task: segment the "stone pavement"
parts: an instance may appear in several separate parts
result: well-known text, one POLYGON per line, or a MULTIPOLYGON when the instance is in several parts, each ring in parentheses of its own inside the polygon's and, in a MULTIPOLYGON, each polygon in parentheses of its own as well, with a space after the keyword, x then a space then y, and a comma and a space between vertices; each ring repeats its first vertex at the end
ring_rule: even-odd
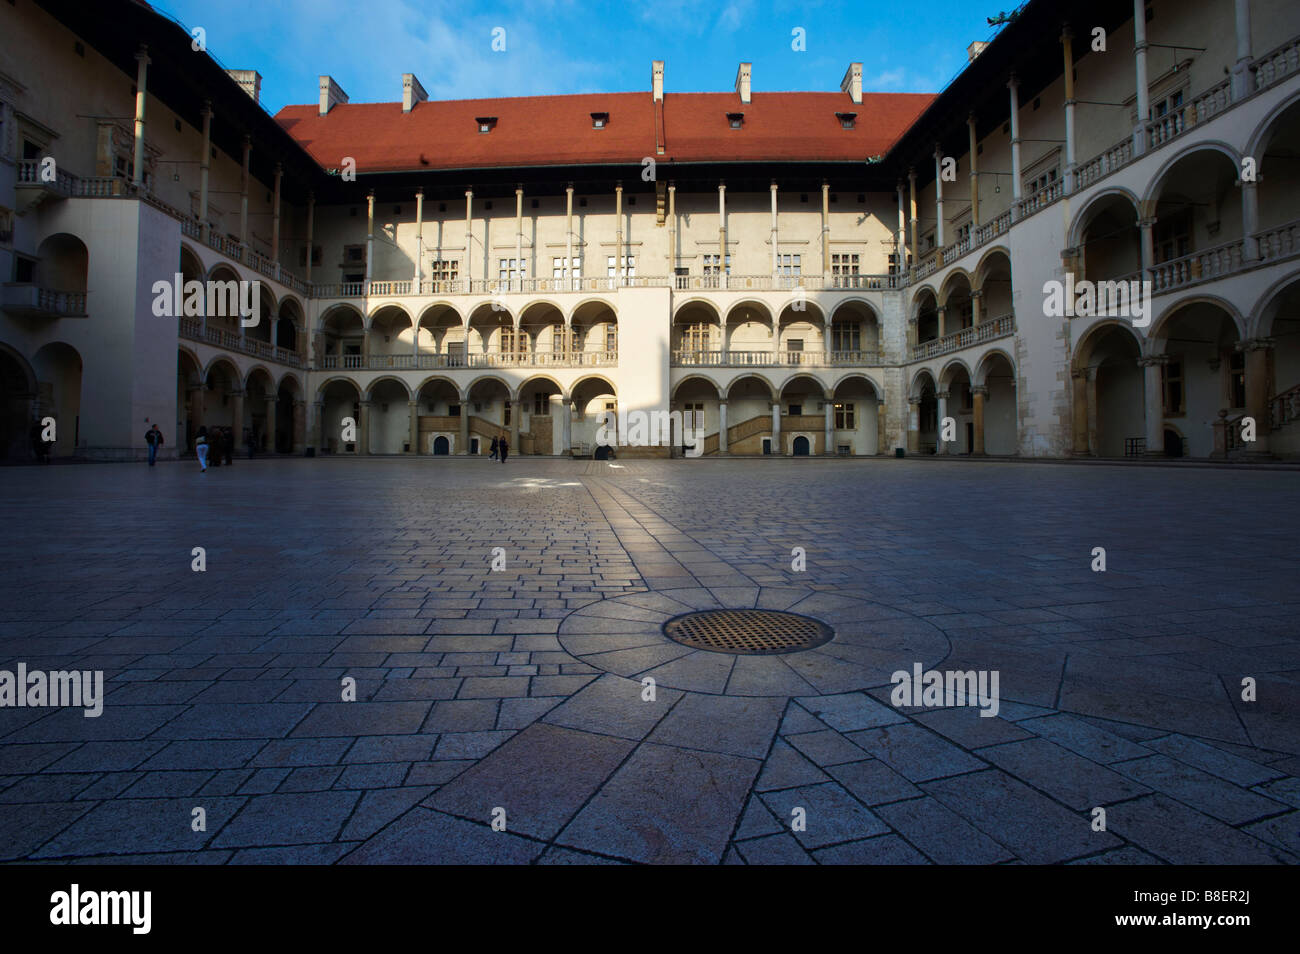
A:
POLYGON ((891 460, 487 461, 381 459, 244 461, 202 475, 189 463, 0 470, 0 670, 104 670, 107 694, 99 719, 75 709, 0 708, 0 860, 201 863, 1151 863, 1295 863, 1300 857, 1300 601, 1296 588, 1297 493, 1294 473, 891 460), (753 606, 804 613, 834 626, 837 638, 814 650, 775 658, 693 651, 662 636, 661 623, 690 609, 753 606), (894 707, 889 675, 917 663, 928 669, 998 671, 1001 706, 993 719, 970 707, 894 707), (191 570, 193 547, 206 548, 206 572, 191 570), (1242 678, 1256 680, 1257 701, 1242 701, 1242 678), (1097 546, 1106 548, 1107 572, 1090 570, 1097 546), (344 677, 356 679, 356 702, 342 702, 344 677), (793 548, 805 548, 807 571, 792 570, 793 548), (207 830, 192 831, 193 809, 204 809, 207 830), (1106 831, 1092 830, 1096 807, 1106 808, 1106 831), (505 569, 492 571, 493 547, 504 548, 505 569))

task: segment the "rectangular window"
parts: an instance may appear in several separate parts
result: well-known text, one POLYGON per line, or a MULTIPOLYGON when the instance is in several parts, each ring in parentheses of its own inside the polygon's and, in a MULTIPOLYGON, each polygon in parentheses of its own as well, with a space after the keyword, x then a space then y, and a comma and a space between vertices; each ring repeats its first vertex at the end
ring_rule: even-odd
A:
POLYGON ((572 329, 561 326, 554 326, 552 330, 552 354, 567 354, 576 351, 576 333, 572 329))
POLYGON ((366 260, 366 247, 363 243, 358 245, 346 245, 343 250, 344 254, 344 267, 359 264, 364 264, 366 260))
POLYGON ((702 430, 705 426, 704 403, 688 403, 683 405, 682 416, 682 425, 684 430, 702 430))
POLYGON ((836 403, 834 406, 834 425, 836 429, 845 430, 851 430, 855 429, 855 416, 853 403, 836 403))
POLYGON ((511 401, 507 400, 504 402, 503 423, 504 427, 509 427, 511 423, 512 406, 511 401))
POLYGON ((499 260, 499 279, 503 281, 512 281, 526 277, 525 272, 525 264, 523 259, 507 258, 503 258, 499 260))
POLYGON ((449 404, 448 412, 449 416, 459 417, 461 414, 461 404, 449 404))
POLYGON ((832 263, 833 286, 848 288, 859 287, 856 278, 860 273, 860 255, 856 253, 833 253, 831 257, 832 263))
POLYGON ((500 334, 500 350, 502 354, 523 355, 526 350, 526 333, 516 330, 512 327, 502 328, 500 334))
POLYGON ((861 332, 860 325, 841 322, 832 325, 832 340, 833 350, 837 352, 857 352, 861 350, 861 332))
POLYGON ((788 406, 788 414, 792 416, 801 416, 803 412, 801 404, 793 404, 793 403, 788 406))
POLYGON ((617 352, 617 326, 613 324, 606 325, 605 340, 605 350, 610 353, 617 352))
POLYGON ((429 273, 431 280, 436 283, 452 282, 458 280, 459 260, 446 260, 436 259, 431 262, 429 273))
POLYGON ((635 270, 635 256, 629 255, 623 258, 621 269, 616 262, 616 256, 607 256, 607 277, 634 277, 636 273, 635 270))
POLYGON ((556 279, 575 278, 580 276, 581 272, 581 258, 576 256, 569 260, 568 268, 565 267, 565 257, 553 257, 553 273, 552 277, 556 279))
POLYGON ((1185 412, 1183 377, 1183 367, 1181 357, 1172 360, 1161 366, 1162 375, 1163 411, 1166 416, 1182 416, 1185 412))
POLYGON ((549 395, 537 391, 534 396, 532 413, 536 416, 544 416, 549 414, 549 395))
POLYGON ((1230 389, 1233 408, 1244 408, 1246 404, 1245 387, 1245 352, 1235 351, 1230 355, 1229 363, 1230 389))
MULTIPOLYGON (((888 271, 890 275, 898 274, 900 270, 899 261, 899 257, 897 253, 890 253, 888 256, 888 271)), ((911 264, 911 257, 909 252, 905 258, 906 263, 904 268, 910 268, 911 264)))
POLYGON ((1191 253, 1192 209, 1186 208, 1179 211, 1162 215, 1156 222, 1154 229, 1154 248, 1155 260, 1157 264, 1180 258, 1191 253))
POLYGON ((797 254, 778 254, 778 274, 783 275, 794 275, 796 276, 801 274, 801 255, 797 254))
POLYGON ((716 254, 705 254, 703 257, 703 274, 706 276, 717 276, 723 274, 729 275, 731 271, 731 254, 726 255, 725 263, 720 261, 720 256, 716 254))
POLYGON ((702 323, 695 323, 686 327, 683 332, 681 342, 681 350, 691 352, 707 351, 710 343, 710 330, 709 325, 702 323))

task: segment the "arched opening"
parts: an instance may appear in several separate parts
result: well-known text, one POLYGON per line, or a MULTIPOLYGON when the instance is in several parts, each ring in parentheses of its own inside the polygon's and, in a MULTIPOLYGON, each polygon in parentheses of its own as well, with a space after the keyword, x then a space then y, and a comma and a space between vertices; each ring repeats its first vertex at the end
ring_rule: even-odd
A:
POLYGON ((719 314, 712 306, 702 302, 691 302, 678 309, 674 317, 672 331, 672 363, 677 366, 715 366, 725 363, 725 338, 719 314))
POLYGON ((825 325, 821 310, 805 301, 801 311, 794 304, 786 306, 778 317, 778 361, 787 366, 822 366, 825 360, 825 354, 828 343, 824 341, 825 325))
POLYGON ((1247 353, 1247 369, 1248 405, 1252 412, 1258 409, 1249 403, 1253 397, 1257 403, 1261 395, 1267 400, 1269 428, 1268 450, 1278 456, 1288 458, 1300 457, 1300 279, 1295 279, 1275 292, 1264 304, 1260 315, 1259 335, 1273 347, 1247 353))
POLYGON ((703 435, 703 445, 695 455, 693 442, 683 440, 682 451, 685 455, 688 443, 694 456, 716 454, 721 451, 720 440, 721 428, 726 425, 729 435, 733 428, 729 407, 725 422, 717 385, 712 381, 699 377, 690 377, 678 383, 672 394, 671 409, 681 414, 683 438, 703 435))
POLYGON ((825 453, 825 389, 822 383, 813 377, 801 374, 785 382, 781 389, 779 402, 782 414, 780 425, 781 435, 780 452, 794 454, 794 440, 801 435, 808 439, 810 452, 820 454, 825 453))
POLYGON ((1078 344, 1073 367, 1074 454, 1104 457, 1138 456, 1145 445, 1144 372, 1138 364, 1142 346, 1127 324, 1108 323, 1094 327, 1078 344))
POLYGON ((604 421, 605 412, 618 412, 616 391, 611 383, 600 377, 587 377, 578 382, 572 389, 570 398, 572 406, 570 443, 580 456, 589 456, 595 454, 597 433, 604 421))
POLYGON ((450 442, 447 436, 443 435, 437 435, 433 440, 432 454, 436 456, 446 456, 450 454, 450 442))
POLYGON ((1156 198, 1153 232, 1153 257, 1155 290, 1211 276, 1204 274, 1206 263, 1196 258, 1181 261, 1194 253, 1242 240, 1242 222, 1240 196, 1235 185, 1239 171, 1234 161, 1218 149, 1198 149, 1183 155, 1167 169, 1153 192, 1156 198))
POLYGON ((477 307, 471 315, 469 323, 469 338, 467 363, 468 367, 485 368, 512 366, 518 363, 523 346, 522 333, 517 333, 510 313, 504 310, 496 310, 489 304, 485 303, 477 307))
POLYGON ((1222 409, 1232 421, 1246 412, 1246 353, 1237 347, 1238 333, 1233 317, 1218 303, 1197 300, 1180 307, 1159 322, 1152 335, 1151 353, 1159 357, 1162 420, 1179 426, 1185 439, 1188 457, 1209 457, 1215 449, 1214 426, 1222 409))
POLYGON ((908 438, 910 452, 921 454, 934 454, 936 450, 938 431, 936 387, 933 377, 928 370, 922 370, 914 379, 909 398, 909 410, 910 416, 908 438))
POLYGON ((982 264, 979 274, 979 324, 1013 314, 1012 281, 1011 263, 1008 255, 1000 250, 995 250, 988 255, 982 264))
POLYGON ((238 313, 243 304, 239 290, 240 276, 231 266, 221 264, 214 267, 208 274, 206 282, 220 285, 228 291, 219 291, 214 287, 212 296, 207 294, 205 285, 204 305, 206 314, 205 321, 209 339, 226 347, 236 347, 240 338, 240 317, 238 313), (229 292, 231 288, 235 289, 233 295, 229 292))
POLYGON ((462 402, 459 390, 452 382, 444 378, 434 378, 424 381, 417 390, 418 418, 418 435, 417 454, 436 454, 434 444, 441 437, 449 454, 461 454, 466 452, 466 448, 461 446, 462 423, 468 426, 461 416, 468 413, 462 402))
POLYGON ((272 447, 275 452, 283 454, 300 453, 305 446, 305 405, 301 397, 302 393, 301 386, 293 375, 285 375, 280 382, 276 394, 274 440, 272 447))
POLYGON ((858 456, 878 454, 880 450, 879 411, 881 405, 877 390, 871 381, 862 375, 851 375, 834 385, 832 400, 832 445, 830 452, 834 454, 858 456))
POLYGON ((943 307, 943 322, 939 333, 944 336, 972 326, 974 321, 972 291, 968 276, 960 271, 954 271, 945 284, 944 289, 946 296, 943 307))
POLYGON ((0 408, 0 461, 25 461, 31 459, 31 428, 34 422, 35 404, 37 395, 35 375, 21 355, 4 345, 0 345, 0 400, 3 404, 0 408))
POLYGON ((38 262, 35 274, 35 284, 44 289, 60 292, 83 294, 88 290, 88 253, 86 245, 76 236, 66 233, 56 233, 45 238, 39 245, 37 251, 38 262))
MULTIPOLYGON (((510 390, 499 378, 480 378, 470 385, 468 399, 470 408, 469 435, 472 446, 477 437, 479 455, 489 455, 492 437, 510 439, 516 419, 517 409, 512 401, 510 390)), ((510 451, 517 453, 518 449, 511 440, 510 451)))
POLYGON ((371 454, 402 454, 411 446, 409 392, 401 381, 391 378, 385 378, 372 384, 368 394, 368 443, 367 452, 371 454))
POLYGON ((535 302, 525 307, 521 313, 519 338, 516 350, 525 361, 531 356, 535 362, 556 365, 575 360, 578 347, 575 334, 565 327, 563 313, 551 302, 535 302))
POLYGON ((303 322, 303 315, 300 307, 294 299, 286 298, 280 302, 275 325, 274 345, 291 355, 297 355, 299 348, 298 338, 303 322))
POLYGON ((519 409, 520 415, 519 454, 550 456, 558 453, 563 443, 563 394, 558 384, 549 378, 537 377, 524 381, 519 388, 519 409))
POLYGON ((321 410, 321 447, 325 454, 357 454, 360 446, 360 391, 354 383, 345 379, 335 379, 326 383, 320 392, 321 410))
POLYGON ((975 441, 974 452, 998 456, 1014 455, 1018 453, 1018 413, 1015 371, 1010 359, 999 350, 985 356, 980 363, 977 373, 978 384, 973 393, 975 408, 975 441))
POLYGON ((56 440, 49 450, 51 457, 65 457, 75 455, 77 448, 85 444, 81 435, 80 412, 83 364, 79 353, 70 345, 61 342, 48 344, 39 349, 33 357, 32 366, 37 379, 37 418, 53 417, 56 423, 56 440))
POLYGON ((1137 209, 1127 195, 1113 192, 1092 203, 1083 213, 1082 225, 1078 230, 1080 255, 1078 272, 1080 280, 1099 281, 1137 278, 1141 270, 1141 241, 1137 209))
POLYGON ((410 315, 401 307, 394 305, 382 306, 372 317, 368 333, 370 368, 406 368, 414 364, 415 332, 410 315))
POLYGON ((613 308, 603 301, 587 301, 577 307, 572 316, 573 352, 582 366, 606 366, 616 364, 618 352, 618 326, 616 313, 613 308))
POLYGON ((870 307, 860 302, 846 302, 835 309, 832 315, 830 351, 832 365, 849 366, 878 363, 880 359, 880 333, 878 317, 870 307))
POLYGON ((778 333, 769 309, 762 303, 747 301, 736 304, 730 308, 725 317, 722 329, 722 347, 726 353, 722 363, 730 365, 773 365, 779 358, 774 352, 775 337, 778 333))
POLYGON ((250 370, 245 387, 245 397, 243 403, 243 420, 236 429, 236 436, 240 447, 247 447, 253 452, 264 452, 274 448, 277 396, 273 381, 268 371, 261 367, 250 370))
MULTIPOLYGON (((749 374, 733 380, 726 388, 725 398, 728 405, 729 450, 731 454, 756 455, 764 453, 763 440, 771 443, 773 405, 777 403, 778 396, 771 382, 757 375, 749 374)), ((768 454, 776 449, 769 447, 768 454)))
POLYGON ((419 367, 461 367, 465 366, 466 342, 466 330, 459 313, 448 304, 434 304, 425 309, 419 319, 419 367))
POLYGON ((349 305, 337 305, 322 315, 320 332, 317 337, 317 356, 320 367, 327 370, 343 369, 354 370, 363 368, 365 343, 364 319, 359 311, 349 305))
POLYGON ((245 340, 260 342, 269 346, 274 346, 274 329, 277 304, 266 283, 258 282, 259 307, 257 323, 244 328, 245 340))
POLYGON ((945 398, 943 406, 937 409, 939 433, 937 443, 937 452, 953 455, 972 453, 974 443, 974 398, 970 376, 965 366, 959 363, 952 363, 940 375, 940 391, 937 397, 945 398), (951 419, 953 427, 945 432, 945 418, 951 419))
POLYGON ((797 435, 794 439, 792 445, 793 456, 809 456, 810 452, 810 445, 808 439, 802 435, 797 435))
POLYGON ((914 344, 920 345, 937 339, 939 335, 938 302, 934 292, 927 287, 918 292, 913 302, 913 315, 915 319, 915 339, 914 344))
MULTIPOLYGON (((1257 181, 1259 230, 1267 232, 1300 219, 1300 100, 1296 100, 1271 121, 1267 129, 1259 139, 1260 145, 1253 154, 1258 158, 1257 181)), ((1266 238, 1263 254, 1268 254, 1270 243, 1280 240, 1278 236, 1266 238)), ((1280 247, 1273 254, 1282 252, 1280 247)))

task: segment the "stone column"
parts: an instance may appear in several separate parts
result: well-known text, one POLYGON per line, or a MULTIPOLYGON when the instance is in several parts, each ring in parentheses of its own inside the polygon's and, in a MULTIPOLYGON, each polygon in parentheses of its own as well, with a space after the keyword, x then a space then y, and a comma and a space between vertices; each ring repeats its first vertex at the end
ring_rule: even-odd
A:
POLYGON ((887 415, 886 404, 881 400, 877 400, 877 455, 887 453, 888 440, 887 433, 887 415))
POLYGON ((913 454, 919 453, 919 424, 920 402, 915 400, 909 400, 908 429, 906 439, 907 452, 913 454))
POLYGON ((918 250, 918 227, 916 173, 914 169, 909 169, 908 176, 910 191, 910 245, 911 257, 913 265, 919 263, 918 250))
POLYGON ((1260 247, 1257 234, 1259 230, 1258 219, 1258 198, 1257 183, 1253 181, 1240 181, 1243 228, 1243 260, 1250 261, 1257 261, 1260 257, 1260 247))
MULTIPOLYGON (((519 284, 517 289, 522 292, 525 287, 523 283, 525 276, 525 271, 522 260, 523 236, 523 202, 524 194, 521 182, 515 189, 516 205, 516 250, 515 262, 519 284)), ((519 331, 516 322, 516 333, 519 331)))
POLYGON ((936 234, 936 248, 941 249, 945 246, 943 200, 943 188, 942 167, 943 155, 941 147, 936 142, 934 151, 935 169, 936 234))
MULTIPOLYGON (((1011 173, 1013 194, 1012 218, 1013 222, 1019 215, 1019 203, 1022 197, 1021 150, 1018 91, 1019 83, 1017 76, 1013 71, 1007 84, 1010 96, 1010 125, 1012 169, 1011 173)), ((1140 4, 1143 0, 1135 0, 1140 4)))
MULTIPOLYGON (((464 274, 466 283, 465 290, 467 294, 472 293, 472 245, 473 241, 472 228, 472 209, 473 193, 472 189, 467 189, 465 193, 466 204, 465 209, 465 249, 464 274)), ((466 358, 468 358, 468 336, 465 345, 466 358)), ((485 247, 485 269, 487 251, 485 247)), ((464 452, 468 453, 468 447, 464 452)))
POLYGON ((673 277, 673 287, 677 288, 676 277, 676 271, 678 258, 678 238, 677 219, 675 207, 675 183, 670 182, 668 186, 668 214, 669 236, 669 275, 673 277))
POLYGON ((1153 228, 1156 220, 1153 215, 1139 219, 1138 225, 1140 230, 1141 272, 1140 280, 1149 280, 1154 266, 1154 249, 1153 228))
POLYGON ((510 452, 517 455, 519 452, 519 440, 521 409, 518 399, 512 399, 511 408, 511 417, 509 430, 510 452))
POLYGON ((372 188, 367 194, 367 221, 366 258, 364 276, 365 284, 365 295, 370 293, 369 285, 372 279, 373 271, 374 218, 375 192, 372 188))
MULTIPOLYGON (((201 384, 193 387, 189 388, 189 414, 192 432, 196 435, 199 428, 203 425, 204 409, 204 388, 201 384)), ((179 447, 180 440, 176 442, 179 447)))
POLYGON ((306 401, 296 398, 293 402, 292 431, 292 451, 296 456, 305 453, 306 441, 306 401))
MULTIPOLYGON (((1164 457, 1163 432, 1162 367, 1168 359, 1165 355, 1139 357, 1138 363, 1144 371, 1145 455, 1149 457, 1164 457)), ((1089 376, 1089 426, 1091 442, 1095 450, 1095 372, 1089 376)))
MULTIPOLYGON (((416 249, 414 275, 414 290, 416 294, 421 294, 422 274, 423 242, 423 214, 424 194, 422 188, 417 188, 416 195, 416 249)), ((413 353, 418 354, 418 325, 414 335, 416 343, 413 353)))
POLYGON ((984 417, 985 403, 989 388, 985 386, 977 386, 972 388, 973 404, 973 440, 972 455, 985 456, 985 422, 984 417))
POLYGON ((358 456, 366 456, 370 454, 370 416, 371 401, 362 399, 359 403, 359 412, 357 442, 357 448, 356 452, 358 456))
POLYGON ((723 400, 719 405, 719 456, 729 456, 729 440, 727 420, 727 403, 723 400))
POLYGON ((770 231, 770 238, 772 261, 772 275, 775 283, 779 272, 778 235, 778 184, 773 180, 770 185, 771 224, 770 231))
POLYGON ((826 367, 830 367, 831 363, 833 331, 833 325, 830 319, 828 318, 824 321, 823 328, 822 366, 826 367))
POLYGON ((979 325, 983 319, 982 312, 982 301, 983 293, 982 289, 975 289, 971 291, 972 314, 972 327, 979 325))
MULTIPOLYGON (((306 219, 306 244, 307 248, 305 272, 305 280, 310 286, 312 275, 313 246, 314 230, 314 208, 315 200, 314 191, 310 191, 308 195, 306 219)), ((303 349, 305 355, 305 342, 303 349)))
POLYGON ((565 288, 570 291, 575 287, 573 269, 573 233, 572 226, 574 186, 569 182, 566 186, 566 255, 563 273, 565 280, 565 288))
POLYGON ((314 401, 311 406, 312 411, 310 425, 312 444, 318 455, 324 452, 327 446, 324 441, 323 415, 324 401, 314 401))
POLYGON ((272 264, 278 267, 280 254, 281 197, 281 186, 283 170, 281 163, 277 162, 274 167, 273 204, 272 217, 272 245, 271 250, 272 264))
POLYGON ((824 455, 829 456, 834 455, 834 405, 832 400, 828 399, 824 402, 825 417, 824 424, 824 455))
POLYGON ((970 112, 967 119, 969 144, 968 149, 970 168, 970 192, 972 223, 972 241, 975 237, 974 233, 981 223, 979 205, 978 166, 978 146, 976 126, 976 117, 974 112, 970 112))
POLYGON ((1061 35, 1064 62, 1063 77, 1064 84, 1065 138, 1065 165, 1063 179, 1063 191, 1067 196, 1075 191, 1076 147, 1075 122, 1075 105, 1073 73, 1072 30, 1066 25, 1061 35))
POLYGON ((230 402, 232 410, 232 426, 235 449, 243 444, 244 391, 238 390, 230 393, 230 402))
POLYGON ((273 454, 276 450, 277 402, 277 397, 273 395, 265 398, 265 410, 267 422, 265 435, 267 444, 266 451, 273 454))
POLYGON ((1269 400, 1273 377, 1271 365, 1272 350, 1275 342, 1269 338, 1254 338, 1239 343, 1237 347, 1245 353, 1245 368, 1246 416, 1254 418, 1256 429, 1256 442, 1244 445, 1247 456, 1268 456, 1271 419, 1269 400))
POLYGON ((1097 368, 1089 368, 1086 380, 1085 394, 1086 398, 1086 420, 1089 445, 1094 456, 1100 456, 1100 448, 1098 436, 1097 368))
POLYGON ((211 156, 211 125, 213 113, 210 99, 205 99, 202 109, 202 152, 200 158, 200 188, 198 217, 201 229, 202 241, 209 242, 210 228, 208 220, 210 160, 211 156))
POLYGON ((1249 0, 1235 0, 1236 60, 1232 70, 1231 92, 1234 102, 1243 99, 1252 92, 1251 83, 1252 75, 1249 68, 1252 60, 1252 47, 1250 5, 1249 0))
POLYGON ((419 455, 419 431, 418 414, 419 404, 418 400, 408 400, 408 417, 409 415, 408 433, 409 453, 413 455, 419 455))
POLYGON ((469 428, 469 418, 470 406, 466 397, 460 399, 460 408, 461 412, 458 423, 459 427, 457 455, 470 455, 469 428))
POLYGON ((1146 125, 1150 117, 1149 91, 1147 71, 1146 51, 1148 47, 1146 37, 1145 0, 1134 0, 1134 11, 1133 18, 1135 37, 1135 66, 1137 121, 1133 133, 1133 152, 1135 156, 1143 154, 1147 148, 1146 125))
POLYGON ((718 189, 719 215, 719 266, 720 288, 726 288, 728 271, 727 264, 727 238, 725 200, 725 183, 720 182, 718 189))
POLYGON ((947 402, 949 395, 949 391, 940 391, 936 393, 937 404, 936 437, 936 454, 948 454, 947 444, 943 439, 944 420, 947 416, 947 402))
MULTIPOLYGON (((623 188, 620 181, 616 185, 615 195, 616 201, 616 247, 615 264, 616 286, 622 286, 625 282, 627 270, 623 252, 623 188)), ((725 254, 725 240, 723 244, 725 254)))
POLYGON ((563 409, 562 424, 562 441, 561 454, 565 456, 569 455, 572 444, 572 402, 568 396, 562 396, 563 409))
POLYGON ((947 305, 940 305, 937 309, 937 336, 940 340, 947 334, 946 315, 947 305))
POLYGON ((240 231, 241 261, 247 263, 246 250, 248 243, 248 194, 250 178, 251 142, 251 135, 245 134, 243 138, 240 197, 240 231))
POLYGON ((772 404, 772 451, 773 455, 780 455, 782 452, 781 437, 781 407, 779 401, 772 404))
POLYGON ((897 184, 898 214, 898 228, 895 246, 897 261, 897 270, 900 275, 906 271, 906 231, 905 208, 904 186, 901 180, 897 184))
POLYGON ((1072 387, 1072 422, 1073 440, 1072 451, 1075 456, 1086 456, 1089 452, 1087 415, 1087 369, 1075 369, 1071 371, 1072 387))
POLYGON ((828 276, 831 271, 830 240, 829 209, 829 183, 825 181, 822 184, 822 244, 823 276, 828 276))
POLYGON ((132 185, 138 189, 142 187, 144 179, 146 107, 147 101, 147 71, 151 61, 147 53, 147 45, 141 44, 135 58, 137 62, 136 100, 132 181, 132 185))

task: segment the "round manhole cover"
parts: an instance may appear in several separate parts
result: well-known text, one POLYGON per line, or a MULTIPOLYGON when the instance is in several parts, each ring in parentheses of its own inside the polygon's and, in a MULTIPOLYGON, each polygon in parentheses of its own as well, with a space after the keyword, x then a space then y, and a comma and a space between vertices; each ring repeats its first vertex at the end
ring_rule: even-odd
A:
POLYGON ((787 612, 747 609, 722 609, 686 613, 663 623, 664 634, 670 639, 681 644, 709 651, 739 654, 779 654, 811 649, 829 642, 834 636, 834 631, 824 623, 809 617, 787 612))

